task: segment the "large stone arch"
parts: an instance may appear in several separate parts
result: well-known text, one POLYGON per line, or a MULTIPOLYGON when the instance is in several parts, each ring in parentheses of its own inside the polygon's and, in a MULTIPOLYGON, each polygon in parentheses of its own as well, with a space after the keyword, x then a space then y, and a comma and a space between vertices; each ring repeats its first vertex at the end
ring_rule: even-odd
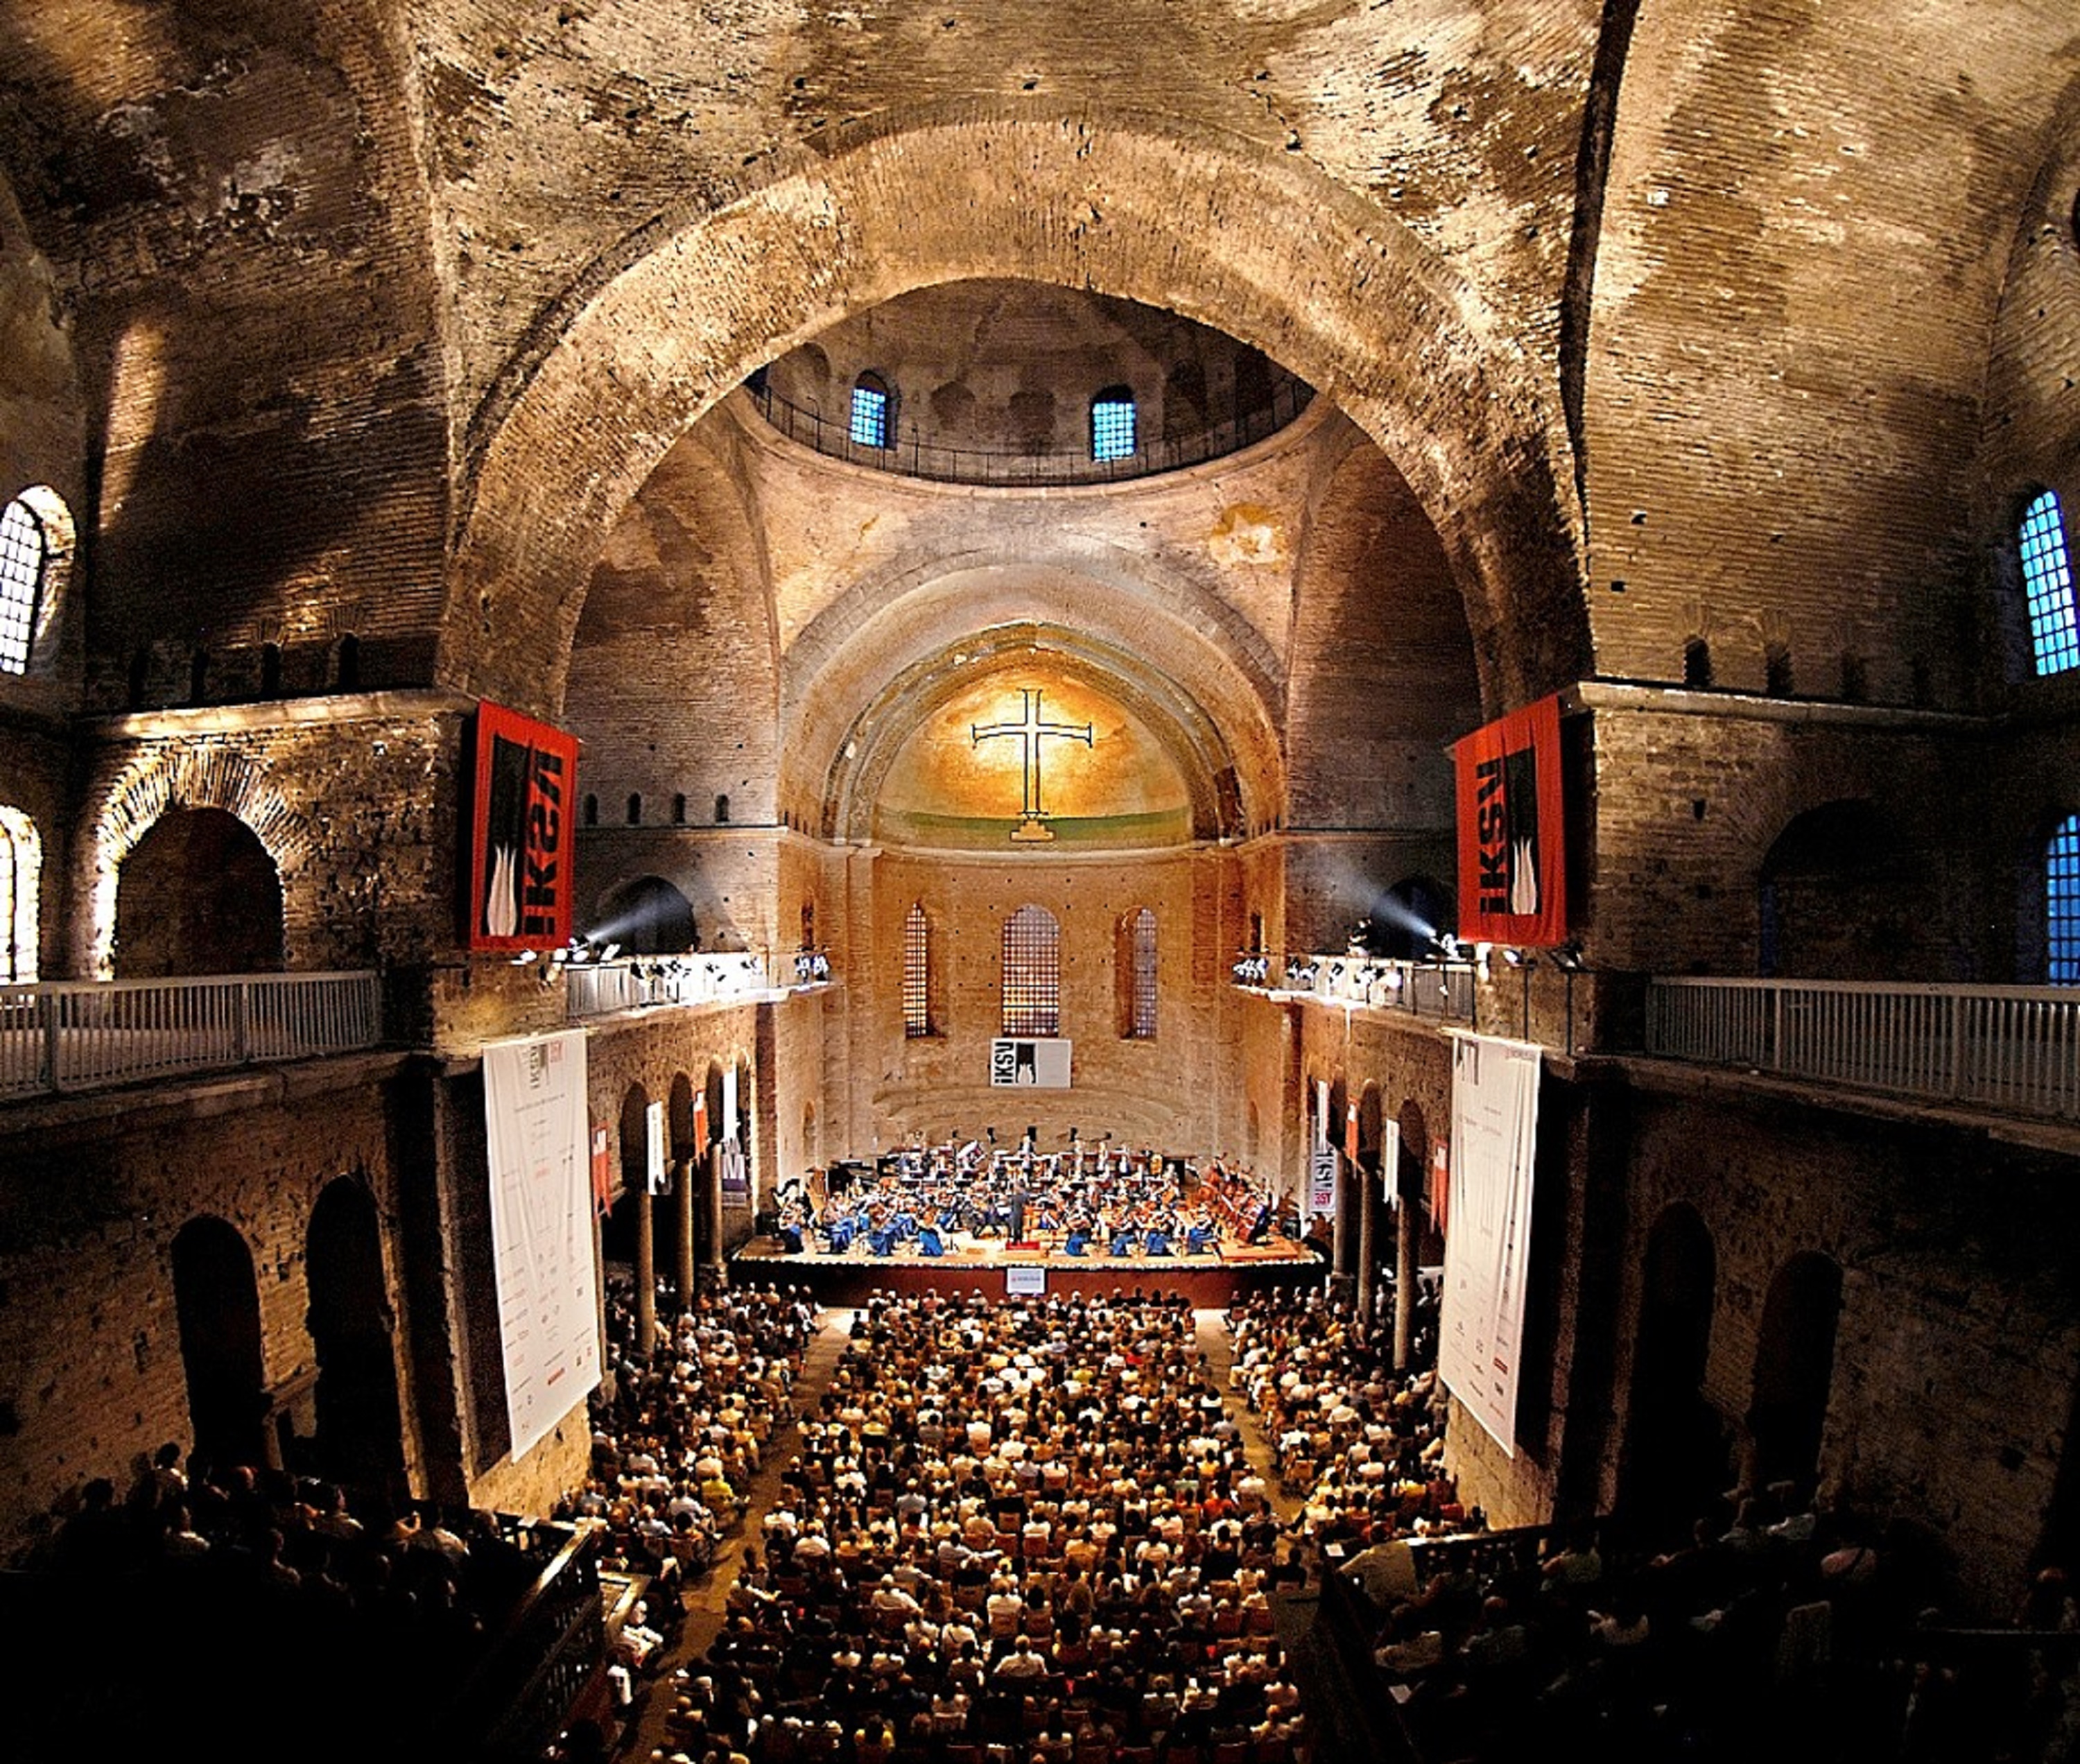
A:
POLYGON ((1047 280, 1161 305, 1227 330, 1303 375, 1381 444, 1432 516, 1462 588, 1487 699, 1513 703, 1579 677, 1588 662, 1578 516, 1557 400, 1499 316, 1413 233, 1302 162, 1207 129, 1160 134, 1110 116, 1014 119, 980 111, 908 119, 827 158, 781 156, 768 181, 720 208, 662 216, 597 262, 537 327, 472 422, 440 656, 442 680, 537 711, 555 711, 589 568, 608 527, 680 434, 753 368, 837 320, 920 286, 984 275, 1047 280))
POLYGON ((149 750, 106 787, 85 814, 86 859, 78 874, 85 898, 80 920, 87 943, 82 971, 104 980, 114 974, 117 894, 122 865, 141 839, 172 808, 209 808, 226 811, 246 825, 273 861, 283 887, 287 965, 297 967, 298 884, 316 844, 312 828, 270 777, 266 766, 219 743, 149 750))

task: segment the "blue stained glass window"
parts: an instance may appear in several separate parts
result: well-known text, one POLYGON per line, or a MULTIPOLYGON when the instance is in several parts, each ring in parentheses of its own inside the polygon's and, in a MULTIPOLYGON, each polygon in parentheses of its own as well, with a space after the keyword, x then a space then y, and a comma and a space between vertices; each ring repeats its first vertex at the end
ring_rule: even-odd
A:
POLYGON ((886 384, 871 373, 862 375, 853 389, 849 430, 850 439, 856 445, 885 450, 890 444, 890 397, 886 384))
POLYGON ((1121 386, 1100 393, 1093 401, 1091 418, 1092 458, 1103 463, 1130 458, 1137 450, 1135 404, 1129 389, 1121 386))
POLYGON ((2030 621, 2037 674, 2053 674, 2080 664, 2080 626, 2077 626, 2070 561, 2058 498, 2054 492, 2045 489, 2029 502, 2018 531, 2018 547, 2030 621))
POLYGON ((2068 817, 2057 829, 2048 846, 2046 862, 2046 889, 2048 979, 2054 985, 2080 984, 2080 815, 2068 817))

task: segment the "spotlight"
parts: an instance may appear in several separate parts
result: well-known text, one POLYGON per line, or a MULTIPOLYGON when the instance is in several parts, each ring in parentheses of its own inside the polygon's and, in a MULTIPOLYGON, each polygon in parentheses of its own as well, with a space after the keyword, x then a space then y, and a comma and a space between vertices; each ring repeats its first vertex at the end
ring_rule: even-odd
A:
POLYGON ((1563 972, 1570 974, 1587 972, 1587 965, 1579 943, 1570 943, 1556 947, 1550 952, 1554 964, 1563 972))
POLYGON ((614 960, 620 952, 621 946, 617 943, 609 943, 601 952, 600 960, 603 962, 610 962, 614 960))

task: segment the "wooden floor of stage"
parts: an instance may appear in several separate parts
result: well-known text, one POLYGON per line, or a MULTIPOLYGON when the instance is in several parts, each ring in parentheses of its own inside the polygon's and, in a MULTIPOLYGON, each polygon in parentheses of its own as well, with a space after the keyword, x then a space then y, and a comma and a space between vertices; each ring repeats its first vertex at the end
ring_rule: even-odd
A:
POLYGON ((1327 1265, 1315 1248, 1277 1237, 1261 1245, 1222 1244, 1214 1252, 1152 1257, 1065 1254, 1059 1234, 1025 1244, 956 1237, 939 1258, 923 1257, 912 1245, 887 1256, 874 1255, 860 1243, 842 1254, 808 1250, 790 1254, 778 1237, 755 1237, 731 1256, 732 1273, 742 1281, 803 1283, 821 1303, 858 1304, 870 1292, 976 1291, 996 1297, 1020 1291, 1092 1294, 1134 1289, 1183 1292, 1197 1305, 1225 1304, 1235 1295, 1266 1287, 1308 1285, 1321 1277, 1327 1265))

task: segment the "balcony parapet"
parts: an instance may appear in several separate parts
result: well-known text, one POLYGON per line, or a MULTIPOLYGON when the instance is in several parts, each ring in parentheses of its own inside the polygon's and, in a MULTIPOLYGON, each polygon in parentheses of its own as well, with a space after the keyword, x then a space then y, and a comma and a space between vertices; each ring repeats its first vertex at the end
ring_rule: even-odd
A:
POLYGON ((143 981, 41 983, 0 987, 0 1097, 72 1090, 370 1049, 381 1041, 381 978, 371 972, 167 977, 143 981))
POLYGON ((1652 980, 1647 988, 1644 1052, 1651 1056, 2020 1115, 2080 1119, 2080 989, 2061 987, 1982 986, 1687 976, 1652 980))

